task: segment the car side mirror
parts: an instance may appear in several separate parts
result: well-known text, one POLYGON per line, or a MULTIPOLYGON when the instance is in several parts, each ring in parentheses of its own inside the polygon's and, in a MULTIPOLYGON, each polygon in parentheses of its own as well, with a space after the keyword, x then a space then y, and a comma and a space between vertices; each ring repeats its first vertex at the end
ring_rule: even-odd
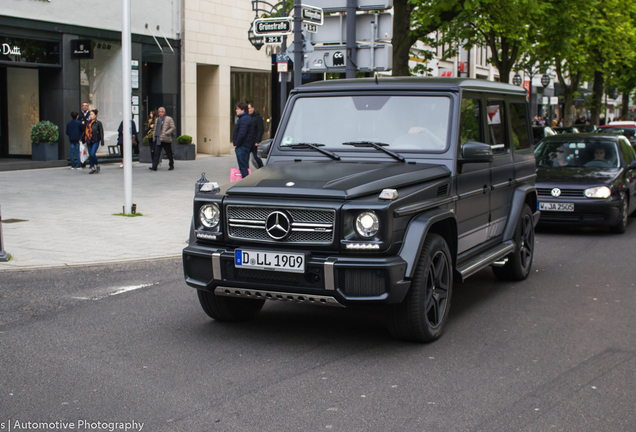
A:
POLYGON ((271 146, 273 140, 269 139, 271 140, 265 140, 258 144, 257 149, 257 153, 258 157, 262 159, 266 159, 268 156, 271 146))
POLYGON ((473 141, 469 141, 464 143, 462 147, 462 156, 459 160, 460 163, 468 163, 491 162, 493 161, 493 152, 491 146, 487 144, 473 141))

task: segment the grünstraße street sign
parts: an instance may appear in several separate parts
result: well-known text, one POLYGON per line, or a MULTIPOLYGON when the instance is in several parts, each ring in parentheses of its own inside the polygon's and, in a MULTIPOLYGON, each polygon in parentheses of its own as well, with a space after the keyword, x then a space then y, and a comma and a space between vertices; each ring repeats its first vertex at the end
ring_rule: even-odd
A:
POLYGON ((254 20, 254 35, 259 36, 291 35, 292 31, 292 17, 280 17, 278 18, 262 18, 254 20))

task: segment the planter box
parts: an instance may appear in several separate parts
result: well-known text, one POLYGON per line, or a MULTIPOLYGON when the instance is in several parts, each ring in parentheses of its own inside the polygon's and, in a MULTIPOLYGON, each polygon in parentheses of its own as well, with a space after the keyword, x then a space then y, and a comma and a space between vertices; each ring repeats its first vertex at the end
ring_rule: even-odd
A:
POLYGON ((194 160, 196 156, 195 145, 193 144, 187 145, 183 145, 177 144, 173 146, 174 150, 174 158, 177 160, 194 160))
POLYGON ((32 161, 51 161, 59 159, 58 146, 58 141, 53 143, 32 143, 32 161))
POLYGON ((152 163, 152 160, 150 146, 140 145, 139 146, 139 162, 142 163, 152 163))

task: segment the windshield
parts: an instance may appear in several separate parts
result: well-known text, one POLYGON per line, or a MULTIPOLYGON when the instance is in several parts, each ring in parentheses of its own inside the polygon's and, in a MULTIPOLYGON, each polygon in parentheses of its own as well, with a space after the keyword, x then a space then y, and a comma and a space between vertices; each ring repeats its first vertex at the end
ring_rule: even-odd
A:
POLYGON ((343 143, 360 142, 371 142, 387 144, 386 148, 396 151, 442 151, 446 149, 449 138, 450 98, 443 96, 339 96, 337 97, 304 97, 296 100, 288 123, 285 129, 281 143, 283 147, 301 143, 323 144, 328 148, 347 151, 364 148, 343 143))
POLYGON ((626 137, 634 137, 636 132, 636 128, 614 127, 606 127, 602 128, 596 129, 596 133, 616 135, 622 135, 626 137))
POLYGON ((543 141, 535 150, 535 157, 537 161, 537 165, 541 167, 560 167, 564 168, 573 167, 598 168, 613 168, 618 167, 618 161, 616 144, 611 141, 578 141, 543 141))

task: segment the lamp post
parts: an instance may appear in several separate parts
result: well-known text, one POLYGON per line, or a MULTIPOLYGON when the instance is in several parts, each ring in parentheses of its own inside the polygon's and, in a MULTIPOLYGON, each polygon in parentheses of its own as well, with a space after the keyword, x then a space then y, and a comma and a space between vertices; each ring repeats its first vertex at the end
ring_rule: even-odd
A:
POLYGON ((512 83, 517 86, 520 86, 522 83, 522 79, 519 73, 517 72, 514 76, 512 80, 512 83))
MULTIPOLYGON (((544 89, 548 87, 551 81, 551 79, 547 72, 542 75, 541 79, 541 83, 544 88, 544 89)), ((548 111, 550 123, 549 126, 553 125, 552 124, 552 106, 550 103, 548 111)))
POLYGON ((248 39, 253 46, 258 50, 260 50, 264 44, 264 38, 261 36, 256 36, 254 33, 253 29, 254 23, 252 22, 248 31, 248 39))

